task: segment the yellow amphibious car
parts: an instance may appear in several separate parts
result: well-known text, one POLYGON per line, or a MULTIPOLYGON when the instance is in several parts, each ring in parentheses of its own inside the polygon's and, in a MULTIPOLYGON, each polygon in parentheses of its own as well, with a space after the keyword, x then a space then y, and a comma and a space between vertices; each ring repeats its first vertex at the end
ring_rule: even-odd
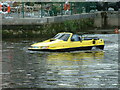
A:
POLYGON ((99 37, 84 37, 80 35, 80 36, 76 34, 64 32, 62 33, 58 33, 57 35, 52 38, 42 42, 37 42, 39 43, 32 44, 30 48, 28 48, 28 50, 37 51, 69 51, 84 50, 90 50, 94 47, 96 47, 100 49, 104 49, 104 40, 102 39, 97 38, 99 37))

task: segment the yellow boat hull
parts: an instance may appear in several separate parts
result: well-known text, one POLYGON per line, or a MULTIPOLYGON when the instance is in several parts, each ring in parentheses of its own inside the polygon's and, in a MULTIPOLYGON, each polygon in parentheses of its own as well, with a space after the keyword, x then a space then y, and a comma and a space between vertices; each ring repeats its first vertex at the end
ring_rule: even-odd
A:
POLYGON ((70 35, 69 36, 67 40, 55 39, 49 39, 45 41, 37 43, 31 45, 31 48, 28 48, 28 50, 37 51, 69 51, 84 50, 90 50, 94 47, 96 47, 100 49, 104 49, 104 40, 102 39, 98 39, 92 38, 88 39, 90 38, 83 38, 82 40, 78 41, 71 41, 71 37, 74 35, 71 33, 64 33, 66 34, 70 35))

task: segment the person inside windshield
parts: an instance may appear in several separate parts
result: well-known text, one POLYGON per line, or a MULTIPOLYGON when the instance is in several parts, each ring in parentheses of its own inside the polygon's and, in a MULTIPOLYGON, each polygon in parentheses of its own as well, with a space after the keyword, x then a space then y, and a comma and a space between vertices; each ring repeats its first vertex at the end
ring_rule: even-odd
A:
POLYGON ((71 41, 80 41, 80 37, 76 34, 72 36, 71 41))

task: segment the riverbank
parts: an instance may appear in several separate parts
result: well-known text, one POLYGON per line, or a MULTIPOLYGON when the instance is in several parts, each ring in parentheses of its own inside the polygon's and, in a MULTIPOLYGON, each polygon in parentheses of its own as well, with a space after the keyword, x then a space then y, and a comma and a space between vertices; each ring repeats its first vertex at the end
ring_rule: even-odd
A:
POLYGON ((56 23, 51 23, 36 25, 13 25, 7 26, 9 25, 3 25, 2 30, 3 28, 2 33, 2 37, 5 38, 30 38, 28 37, 34 38, 39 37, 43 37, 47 35, 48 37, 48 35, 51 36, 57 33, 62 32, 70 32, 77 33, 86 32, 91 29, 94 29, 94 19, 90 18, 84 18, 86 19, 72 20, 67 21, 56 23))

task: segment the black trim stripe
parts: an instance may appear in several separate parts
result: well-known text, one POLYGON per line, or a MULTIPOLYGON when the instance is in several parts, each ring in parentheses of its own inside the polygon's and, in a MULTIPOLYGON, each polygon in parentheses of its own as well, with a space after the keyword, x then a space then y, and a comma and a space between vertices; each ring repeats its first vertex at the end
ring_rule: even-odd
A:
MULTIPOLYGON (((93 49, 91 48, 95 46, 88 46, 89 47, 81 47, 71 48, 59 49, 51 50, 53 49, 29 49, 27 50, 36 51, 42 51, 55 52, 66 52, 73 51, 86 50, 90 50, 93 49)), ((104 49, 104 45, 100 45, 96 46, 97 47, 101 49, 104 49)))

